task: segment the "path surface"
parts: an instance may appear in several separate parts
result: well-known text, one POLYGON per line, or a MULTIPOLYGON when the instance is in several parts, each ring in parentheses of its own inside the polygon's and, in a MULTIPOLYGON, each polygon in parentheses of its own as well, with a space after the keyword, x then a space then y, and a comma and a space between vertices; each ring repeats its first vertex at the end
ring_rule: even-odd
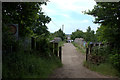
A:
POLYGON ((56 69, 52 75, 49 77, 54 78, 106 78, 108 77, 99 74, 95 72, 91 71, 83 66, 83 62, 85 59, 85 55, 81 54, 82 53, 77 52, 76 48, 72 45, 74 44, 69 43, 65 43, 62 49, 63 49, 62 54, 62 59, 63 67, 56 69))

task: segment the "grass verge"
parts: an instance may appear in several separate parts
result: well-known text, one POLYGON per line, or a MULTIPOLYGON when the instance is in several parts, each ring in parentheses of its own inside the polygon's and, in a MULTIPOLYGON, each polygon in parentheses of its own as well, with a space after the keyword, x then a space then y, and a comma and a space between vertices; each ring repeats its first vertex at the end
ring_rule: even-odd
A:
POLYGON ((59 46, 63 46, 65 42, 66 41, 60 41, 59 44, 59 46))
POLYGON ((79 51, 83 54, 85 54, 86 53, 86 49, 84 47, 80 47, 80 45, 74 42, 71 43, 77 48, 78 52, 79 51))
POLYGON ((118 77, 119 77, 120 73, 109 63, 102 63, 99 65, 93 64, 90 62, 88 62, 84 61, 84 66, 93 71, 95 71, 99 73, 107 76, 118 77))
POLYGON ((25 53, 21 51, 22 52, 7 54, 3 54, 3 65, 2 63, 3 68, 1 69, 3 69, 2 73, 3 71, 2 75, 4 75, 1 77, 6 78, 47 78, 52 72, 55 68, 62 66, 62 65, 59 59, 55 57, 47 58, 45 58, 41 57, 34 53, 30 54, 31 53, 25 53))

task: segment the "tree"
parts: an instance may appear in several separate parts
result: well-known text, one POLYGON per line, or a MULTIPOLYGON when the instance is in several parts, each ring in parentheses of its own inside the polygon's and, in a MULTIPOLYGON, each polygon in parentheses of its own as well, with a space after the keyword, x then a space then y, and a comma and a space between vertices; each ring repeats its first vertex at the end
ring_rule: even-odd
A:
POLYGON ((48 32, 46 24, 50 22, 51 20, 51 18, 45 15, 43 11, 42 13, 42 9, 41 6, 42 4, 46 4, 46 2, 35 2, 37 3, 33 2, 30 3, 26 2, 13 2, 15 3, 8 2, 4 2, 2 5, 2 30, 3 28, 2 33, 3 45, 3 49, 5 49, 5 48, 14 44, 15 44, 16 40, 15 42, 14 36, 10 35, 9 30, 10 30, 8 26, 10 24, 18 24, 19 28, 19 37, 21 38, 30 37, 34 35, 40 36, 38 35, 44 35, 45 40, 47 35, 48 37, 49 33, 49 30, 48 32))
POLYGON ((77 29, 75 32, 72 32, 71 39, 75 40, 73 39, 77 38, 84 38, 84 34, 82 30, 77 29))
POLYGON ((110 49, 112 54, 110 55, 111 57, 112 65, 113 63, 115 67, 120 71, 120 48, 119 50, 120 46, 120 41, 119 43, 120 39, 120 2, 108 2, 106 3, 98 2, 97 5, 95 5, 93 10, 90 11, 90 9, 87 13, 85 10, 85 14, 91 15, 95 17, 95 19, 94 23, 97 23, 101 25, 99 29, 98 27, 97 33, 99 40, 108 42, 110 44, 112 45, 109 45, 111 49, 110 49))
POLYGON ((63 40, 65 40, 66 37, 64 32, 60 29, 54 33, 55 37, 59 37, 63 40))
POLYGON ((43 31, 38 31, 40 32, 39 34, 45 33, 43 32, 46 30, 47 30, 47 28, 45 24, 50 22, 51 19, 48 16, 44 15, 44 14, 41 10, 43 9, 40 6, 43 4, 47 3, 45 2, 41 3, 43 2, 36 3, 32 2, 33 3, 26 3, 28 2, 24 3, 18 2, 13 3, 9 3, 5 2, 5 4, 4 2, 2 6, 3 18, 3 27, 4 29, 4 25, 11 24, 18 24, 19 26, 19 35, 20 37, 24 37, 30 35, 34 33, 33 31, 35 31, 37 33, 39 32, 35 30, 40 27, 41 27, 41 30, 45 30, 42 32, 43 31))
POLYGON ((94 35, 94 30, 91 30, 90 25, 85 33, 84 37, 85 41, 89 42, 87 41, 94 42, 96 41, 95 33, 94 35))
POLYGON ((120 12, 120 5, 119 5, 120 3, 114 3, 116 2, 112 3, 114 2, 110 3, 109 2, 105 3, 99 3, 101 2, 97 3, 97 4, 91 12, 90 9, 87 13, 85 10, 85 14, 91 15, 95 17, 95 19, 94 23, 102 24, 101 25, 101 27, 99 27, 103 30, 101 30, 102 32, 103 33, 99 35, 104 36, 100 38, 103 38, 104 37, 106 41, 112 44, 114 45, 112 46, 119 48, 120 46, 120 42, 119 44, 120 35, 119 37, 120 33, 120 26, 119 28, 120 22, 120 14, 119 16, 120 12))

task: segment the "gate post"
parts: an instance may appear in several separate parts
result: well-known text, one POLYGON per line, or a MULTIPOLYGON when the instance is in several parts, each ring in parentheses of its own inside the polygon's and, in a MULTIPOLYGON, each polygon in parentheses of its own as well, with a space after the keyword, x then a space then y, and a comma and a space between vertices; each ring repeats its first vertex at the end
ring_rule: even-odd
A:
POLYGON ((55 56, 59 57, 58 56, 58 43, 54 43, 54 52, 55 56))
POLYGON ((51 55, 53 55, 54 51, 54 45, 53 44, 55 43, 51 42, 50 43, 49 47, 50 46, 51 55))
POLYGON ((87 46, 86 51, 86 62, 88 59, 88 54, 89 48, 87 46))
POLYGON ((59 50, 59 57, 61 61, 62 59, 62 47, 60 45, 59 50))
POLYGON ((35 38, 33 37, 31 37, 31 49, 35 49, 35 38))

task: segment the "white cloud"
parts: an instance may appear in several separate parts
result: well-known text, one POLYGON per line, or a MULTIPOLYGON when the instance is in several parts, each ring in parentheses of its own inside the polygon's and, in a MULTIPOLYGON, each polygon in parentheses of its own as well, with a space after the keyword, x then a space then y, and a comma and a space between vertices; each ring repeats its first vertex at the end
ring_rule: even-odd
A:
POLYGON ((66 12, 70 11, 71 13, 71 11, 82 14, 82 10, 83 11, 90 9, 90 10, 93 9, 93 5, 95 5, 96 4, 94 0, 50 0, 50 2, 48 2, 48 5, 51 5, 51 7, 43 5, 42 7, 43 7, 45 11, 51 15, 56 15, 62 12, 66 12), (58 9, 53 9, 56 8, 58 9))
POLYGON ((93 9, 93 5, 94 5, 97 3, 93 0, 50 0, 50 2, 54 5, 52 6, 56 6, 56 4, 58 8, 65 11, 70 11, 68 10, 73 11, 80 13, 82 12, 80 11, 84 11, 90 9, 90 10, 93 9))
MULTIPOLYGON (((83 11, 90 9, 91 11, 96 3, 94 0, 50 0, 50 2, 48 2, 47 6, 43 5, 42 6, 44 12, 47 13, 48 16, 52 18, 52 19, 58 26, 58 27, 51 22, 48 24, 48 28, 50 32, 53 32, 59 29, 59 27, 60 29, 63 23, 65 26, 65 32, 68 33, 72 32, 74 30, 79 28, 80 25, 81 26, 83 27, 80 27, 80 29, 83 29, 85 31, 87 27, 91 25, 92 23, 92 21, 88 21, 91 19, 86 20, 88 19, 85 19, 81 20, 82 18, 79 20, 74 18, 73 15, 71 18, 71 13, 73 12, 78 14, 83 15, 82 11, 83 11), (58 16, 60 18, 61 16, 62 20, 58 20, 58 16)), ((92 16, 86 15, 89 18, 91 18, 91 16, 93 21, 94 19, 92 16)))

